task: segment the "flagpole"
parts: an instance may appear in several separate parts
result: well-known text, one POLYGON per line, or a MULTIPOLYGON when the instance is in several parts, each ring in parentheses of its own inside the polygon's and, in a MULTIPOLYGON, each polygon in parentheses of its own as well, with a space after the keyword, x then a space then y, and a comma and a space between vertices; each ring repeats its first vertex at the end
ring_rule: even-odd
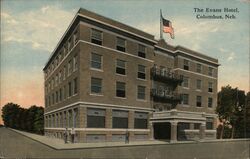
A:
POLYGON ((162 12, 160 8, 160 39, 163 39, 162 26, 162 12))

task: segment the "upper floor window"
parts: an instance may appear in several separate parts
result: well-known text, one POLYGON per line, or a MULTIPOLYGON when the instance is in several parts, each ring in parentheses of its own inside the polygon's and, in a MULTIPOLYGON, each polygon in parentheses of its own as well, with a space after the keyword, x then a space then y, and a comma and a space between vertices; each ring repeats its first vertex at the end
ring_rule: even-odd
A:
POLYGON ((196 66, 196 70, 198 73, 202 73, 202 65, 201 64, 197 64, 196 66))
POLYGON ((126 74, 126 62, 122 60, 117 59, 116 62, 116 73, 124 75, 126 74))
POLYGON ((97 78, 93 78, 92 76, 91 81, 91 93, 95 93, 98 94, 102 93, 102 79, 97 78))
POLYGON ((92 68, 101 69, 102 67, 102 56, 98 54, 92 53, 91 54, 91 66, 92 68))
POLYGON ((184 60, 184 67, 183 65, 184 70, 189 70, 189 61, 185 59, 184 60))
POLYGON ((137 77, 141 79, 146 79, 146 67, 142 65, 138 65, 138 73, 137 77))
POLYGON ((71 37, 68 42, 68 53, 70 51, 71 47, 71 37))
POLYGON ((210 67, 208 69, 208 74, 209 76, 213 76, 213 69, 214 68, 210 67))
POLYGON ((146 47, 140 44, 139 43, 138 50, 138 56, 141 57, 146 58, 146 47))
POLYGON ((140 99, 145 100, 145 96, 146 88, 145 86, 138 86, 137 89, 137 99, 140 99))
POLYGON ((208 107, 211 108, 212 108, 213 104, 213 98, 209 97, 208 100, 208 107))
POLYGON ((71 59, 68 63, 68 77, 72 72, 72 61, 71 59))
POLYGON ((63 80, 65 80, 66 76, 66 66, 64 66, 63 73, 63 80))
POLYGON ((55 86, 57 86, 59 82, 57 81, 59 81, 58 74, 56 74, 55 79, 55 86))
POLYGON ((196 99, 196 105, 197 107, 201 107, 202 103, 202 97, 201 96, 197 96, 196 99))
POLYGON ((72 96, 72 86, 71 82, 68 82, 68 95, 69 97, 72 96))
POLYGON ((189 86, 189 78, 185 76, 183 78, 182 86, 188 88, 189 86))
POLYGON ((63 79, 62 78, 62 71, 60 69, 59 74, 59 83, 61 83, 63 79))
POLYGON ((60 88, 59 91, 59 101, 62 101, 62 88, 60 88))
POLYGON ((63 52, 64 52, 64 56, 66 56, 68 52, 67 53, 66 45, 64 45, 63 52))
POLYGON ((73 37, 74 41, 74 43, 75 45, 78 41, 78 33, 77 29, 74 33, 73 37))
POLYGON ((125 52, 126 50, 125 45, 125 41, 126 43, 125 39, 118 37, 117 36, 117 40, 116 49, 120 51, 125 52))
POLYGON ((94 29, 92 29, 91 40, 91 42, 99 45, 102 45, 102 32, 98 30, 94 29))
POLYGON ((188 105, 189 103, 189 94, 182 94, 182 104, 188 105))
POLYGON ((119 97, 126 97, 126 86, 124 82, 116 82, 116 96, 119 97))
POLYGON ((77 79, 76 77, 73 82, 74 86, 73 87, 73 94, 77 94, 78 90, 78 86, 77 79))
POLYGON ((214 83, 210 82, 208 84, 208 92, 213 92, 213 84, 214 83))
POLYGON ((196 89, 201 90, 202 85, 202 81, 198 79, 197 78, 196 85, 196 89))
POLYGON ((73 59, 73 71, 76 71, 78 67, 76 66, 78 66, 77 59, 77 55, 75 55, 73 59))

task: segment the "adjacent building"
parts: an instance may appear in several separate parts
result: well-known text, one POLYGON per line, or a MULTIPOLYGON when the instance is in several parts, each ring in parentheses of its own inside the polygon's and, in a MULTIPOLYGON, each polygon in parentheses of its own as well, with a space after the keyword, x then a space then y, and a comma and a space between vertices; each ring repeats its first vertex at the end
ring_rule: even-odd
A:
POLYGON ((63 133, 67 127, 70 131, 73 127, 76 132, 76 142, 90 142, 123 141, 128 130, 130 140, 138 140, 161 139, 172 141, 185 140, 212 139, 216 137, 216 117, 215 110, 217 99, 218 60, 181 46, 171 46, 162 39, 156 40, 154 36, 132 27, 89 11, 81 8, 76 15, 49 58, 44 68, 45 108, 45 135, 63 139, 63 133))

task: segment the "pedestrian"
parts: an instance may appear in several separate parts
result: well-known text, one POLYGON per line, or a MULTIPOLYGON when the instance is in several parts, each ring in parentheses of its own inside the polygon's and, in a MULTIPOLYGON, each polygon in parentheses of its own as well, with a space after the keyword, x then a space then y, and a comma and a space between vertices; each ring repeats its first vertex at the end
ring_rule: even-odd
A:
POLYGON ((129 132, 130 131, 126 130, 125 139, 125 144, 128 144, 129 142, 129 132))
POLYGON ((73 127, 71 130, 71 142, 74 143, 75 135, 75 131, 73 127))
POLYGON ((64 140, 65 144, 68 143, 68 128, 65 128, 64 135, 64 140))

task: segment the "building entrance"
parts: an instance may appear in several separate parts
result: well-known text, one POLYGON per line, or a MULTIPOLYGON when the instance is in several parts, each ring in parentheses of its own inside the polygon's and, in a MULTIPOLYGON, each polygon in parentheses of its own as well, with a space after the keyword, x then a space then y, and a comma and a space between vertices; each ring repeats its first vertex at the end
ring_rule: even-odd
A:
POLYGON ((170 140, 171 132, 171 124, 166 122, 167 123, 155 123, 153 124, 154 130, 154 139, 159 139, 170 140))

